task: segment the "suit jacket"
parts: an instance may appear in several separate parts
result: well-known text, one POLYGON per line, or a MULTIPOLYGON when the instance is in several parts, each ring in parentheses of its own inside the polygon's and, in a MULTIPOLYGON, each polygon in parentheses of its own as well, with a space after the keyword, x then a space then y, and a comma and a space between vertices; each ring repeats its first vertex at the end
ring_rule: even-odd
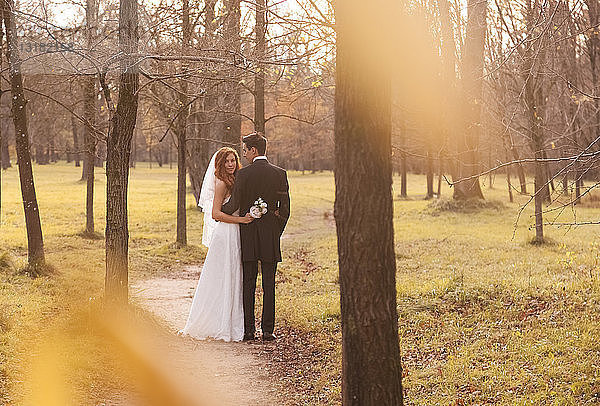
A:
POLYGON ((286 171, 270 163, 265 159, 258 159, 248 166, 240 169, 237 173, 230 200, 222 207, 222 211, 227 214, 231 214, 239 208, 239 216, 245 216, 258 198, 262 198, 267 204, 267 213, 249 224, 240 224, 240 231, 242 254, 242 261, 281 262, 280 238, 290 214, 290 206, 289 189, 286 171), (279 215, 274 214, 277 209, 279 215))

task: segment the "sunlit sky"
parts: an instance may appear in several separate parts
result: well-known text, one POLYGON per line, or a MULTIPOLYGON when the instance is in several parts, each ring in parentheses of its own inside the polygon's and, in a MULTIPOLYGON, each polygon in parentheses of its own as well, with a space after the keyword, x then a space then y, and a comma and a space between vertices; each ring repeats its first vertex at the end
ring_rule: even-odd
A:
MULTIPOLYGON (((84 16, 83 8, 81 4, 85 4, 85 0, 75 1, 35 0, 36 5, 40 5, 50 11, 53 16, 52 23, 66 28, 82 20, 84 16)), ((278 9, 284 8, 290 10, 294 10, 301 11, 295 0, 280 0, 278 1, 271 1, 267 3, 276 5, 278 9)), ((162 2, 165 6, 174 4, 179 8, 181 2, 174 0, 140 0, 140 4, 149 5, 147 6, 157 5, 162 2)), ((100 8, 104 2, 100 0, 100 8)), ((316 5, 321 1, 315 1, 316 5)))

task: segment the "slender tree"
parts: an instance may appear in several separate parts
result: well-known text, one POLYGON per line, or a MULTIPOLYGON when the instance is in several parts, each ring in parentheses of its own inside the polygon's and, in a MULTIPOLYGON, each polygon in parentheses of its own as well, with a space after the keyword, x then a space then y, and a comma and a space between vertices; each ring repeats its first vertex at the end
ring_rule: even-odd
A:
MULTIPOLYGON (((73 139, 73 155, 75 167, 81 167, 80 159, 80 155, 79 148, 80 148, 79 141, 79 136, 78 121, 75 115, 71 115, 71 127, 73 139)), ((73 110, 75 110, 75 106, 73 106, 73 110)))
MULTIPOLYGON (((447 145, 453 145, 457 149, 459 147, 455 141, 458 136, 458 128, 456 120, 457 113, 456 109, 457 91, 456 86, 457 82, 456 71, 456 43, 454 37, 454 32, 450 15, 450 5, 448 0, 437 0, 441 31, 440 33, 442 66, 441 73, 442 83, 446 83, 446 91, 440 96, 440 104, 441 120, 442 124, 439 129, 442 140, 443 148, 439 155, 438 197, 441 195, 441 181, 443 173, 443 156, 447 145), (451 137, 454 142, 450 144, 449 141, 451 137)), ((453 171, 457 169, 457 165, 451 165, 452 176, 456 178, 457 174, 453 171)))
MULTIPOLYGON (((178 162, 177 208, 177 219, 176 242, 178 246, 182 247, 187 245, 186 207, 186 131, 189 110, 188 95, 187 97, 188 88, 186 79, 183 76, 180 80, 179 97, 179 108, 177 122, 178 162)), ((182 0, 182 50, 185 56, 190 51, 189 47, 191 39, 191 28, 189 12, 189 0, 182 0)), ((182 71, 185 73, 188 67, 188 63, 182 62, 182 71)))
POLYGON ((255 131, 265 134, 265 68, 264 61, 266 57, 266 10, 267 12, 266 0, 257 0, 256 5, 256 22, 255 26, 256 44, 255 50, 256 66, 256 70, 254 88, 254 125, 255 131))
MULTIPOLYGON (((228 85, 226 97, 226 104, 231 112, 226 115, 225 124, 225 132, 224 141, 228 143, 238 144, 241 136, 241 89, 239 76, 240 72, 239 68, 235 67, 231 71, 231 83, 228 85)), ((237 61, 241 53, 240 24, 241 15, 240 0, 226 0, 226 7, 225 37, 226 47, 235 56, 233 60, 237 61)))
POLYGON ((428 140, 429 145, 427 150, 426 165, 426 185, 427 189, 425 199, 428 200, 434 198, 434 188, 433 184, 434 180, 434 170, 433 153, 431 143, 434 140, 428 140))
MULTIPOLYGON (((507 189, 508 188, 509 201, 512 203, 514 201, 512 188, 511 179, 511 170, 510 166, 507 166, 506 169, 507 189)), ((509 155, 507 150, 507 152, 507 158, 509 155)))
MULTIPOLYGON (((595 95, 599 91, 599 76, 598 67, 600 55, 600 38, 598 34, 600 23, 600 0, 584 0, 587 7, 589 22, 591 29, 591 35, 587 36, 586 40, 590 64, 590 68, 593 92, 595 95)), ((594 106, 592 140, 600 136, 600 101, 597 97, 593 99, 594 106)))
MULTIPOLYGON (((543 137, 541 103, 540 88, 538 84, 540 76, 537 70, 540 63, 540 54, 539 50, 542 46, 543 33, 537 36, 536 40, 526 47, 524 54, 523 66, 524 76, 524 100, 527 122, 529 136, 535 160, 534 165, 534 194, 535 228, 536 232, 535 239, 537 243, 544 243, 543 222, 543 202, 545 199, 545 185, 546 181, 545 170, 543 159, 543 137)), ((539 5, 538 0, 526 0, 526 17, 528 34, 533 35, 537 32, 534 19, 539 5)))
MULTIPOLYGON (((0 139, 0 169, 7 169, 11 167, 10 157, 9 153, 8 144, 8 127, 4 120, 0 120, 0 130, 3 135, 0 139)), ((9 93, 9 90, 3 90, 0 94, 0 115, 3 114, 4 109, 4 105, 6 98, 3 98, 4 93, 9 93)), ((0 31, 0 45, 3 45, 3 38, 1 34, 4 31, 0 31)), ((3 46, 0 49, 0 57, 2 52, 3 46)))
POLYGON ((15 18, 15 10, 13 0, 1 0, 2 18, 6 31, 6 52, 9 69, 12 99, 12 113, 15 130, 17 159, 28 241, 28 262, 31 267, 45 266, 45 257, 41 224, 35 188, 30 151, 27 117, 27 109, 23 86, 23 81, 15 18))
MULTIPOLYGON (((119 17, 119 44, 122 55, 120 64, 119 97, 116 109, 112 114, 107 142, 107 158, 106 169, 107 181, 106 212, 106 276, 105 281, 106 297, 109 302, 124 304, 128 302, 128 221, 127 196, 131 143, 136 122, 138 103, 139 73, 136 63, 136 57, 138 50, 138 7, 137 0, 120 0, 119 17)), ((109 107, 111 102, 107 100, 109 107)))
MULTIPOLYGON (((85 234, 91 235, 95 232, 94 219, 94 189, 96 149, 96 137, 95 132, 97 100, 96 87, 96 78, 94 74, 89 74, 83 77, 83 87, 84 103, 83 112, 86 122, 84 128, 85 155, 83 172, 86 183, 86 219, 85 234)), ((97 28, 97 18, 98 10, 96 0, 86 0, 86 37, 88 52, 93 50, 97 28)))
POLYGON ((400 132, 401 147, 400 158, 401 185, 401 197, 406 198, 407 196, 407 164, 406 141, 406 126, 404 121, 401 117, 400 132))
MULTIPOLYGON (((9 153, 8 144, 8 133, 4 131, 4 135, 0 141, 0 155, 2 156, 1 163, 1 169, 7 169, 11 167, 10 157, 9 153)), ((2 106, 1 102, 0 101, 0 106, 2 106)), ((2 127, 3 130, 6 127, 2 127)))
MULTIPOLYGON (((573 153, 579 149, 580 140, 583 140, 579 110, 579 106, 574 93, 569 87, 568 84, 579 87, 579 73, 583 70, 579 65, 580 62, 576 56, 577 40, 577 36, 578 32, 575 26, 575 18, 573 15, 568 2, 564 1, 562 4, 562 12, 561 17, 566 18, 569 37, 566 48, 566 57, 564 70, 568 80, 567 89, 569 97, 568 102, 568 110, 569 118, 566 132, 574 134, 572 138, 567 138, 566 143, 570 148, 566 148, 566 151, 573 153)), ((575 201, 577 202, 581 195, 582 177, 581 165, 578 161, 574 163, 575 168, 573 176, 575 187, 575 201)), ((593 82, 595 79, 595 58, 595 53, 598 48, 598 35, 594 33, 590 39, 590 60, 592 63, 592 74, 593 82)), ((587 0, 588 6, 592 5, 592 11, 589 12, 590 18, 597 12, 597 1, 591 0, 587 0)), ((568 172, 563 175, 563 190, 566 195, 568 192, 568 172)))
POLYGON ((378 0, 373 3, 360 0, 336 1, 337 57, 335 108, 335 216, 337 233, 340 281, 342 337, 342 392, 343 404, 364 406, 399 405, 403 403, 396 303, 396 266, 394 250, 391 148, 391 62, 389 58, 391 45, 394 3, 390 0, 378 0))

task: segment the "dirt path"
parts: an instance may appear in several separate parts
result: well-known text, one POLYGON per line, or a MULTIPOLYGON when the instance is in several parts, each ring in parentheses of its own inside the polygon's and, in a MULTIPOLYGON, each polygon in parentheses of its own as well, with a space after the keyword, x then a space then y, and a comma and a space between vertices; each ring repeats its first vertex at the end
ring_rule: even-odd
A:
POLYGON ((134 283, 130 289, 133 302, 164 320, 174 333, 168 343, 171 363, 177 367, 181 373, 211 387, 220 398, 219 405, 277 405, 288 404, 282 395, 281 386, 276 377, 269 373, 264 360, 259 358, 258 354, 274 344, 252 343, 226 343, 219 341, 200 341, 176 336, 175 332, 184 327, 201 268, 194 266, 189 266, 178 272, 164 277, 141 280, 134 283))

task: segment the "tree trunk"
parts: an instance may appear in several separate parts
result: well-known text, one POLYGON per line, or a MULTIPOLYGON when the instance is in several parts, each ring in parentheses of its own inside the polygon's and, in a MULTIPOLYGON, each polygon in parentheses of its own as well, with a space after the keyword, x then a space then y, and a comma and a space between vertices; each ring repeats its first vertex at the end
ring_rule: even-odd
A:
MULTIPOLYGON (((338 246, 340 282, 342 338, 342 400, 344 405, 378 406, 403 404, 396 304, 396 264, 394 250, 391 145, 391 61, 386 61, 390 53, 387 42, 391 40, 391 17, 389 11, 360 0, 347 0, 335 3, 337 38, 335 113, 335 215, 338 246)), ((386 6, 393 10, 392 2, 385 1, 386 6)))
POLYGON ((440 152, 439 159, 439 170, 438 175, 437 194, 438 198, 441 197, 442 178, 443 176, 443 163, 444 161, 443 156, 440 152))
POLYGON ((491 145, 490 148, 488 152, 488 170, 490 170, 489 174, 488 175, 488 181, 489 183, 488 187, 489 189, 493 189, 493 174, 491 170, 492 168, 492 154, 491 145))
POLYGON ((3 138, 0 141, 0 150, 1 160, 0 169, 7 169, 11 167, 12 167, 10 160, 9 150, 8 145, 8 134, 5 134, 3 138))
MULTIPOLYGON (((177 219, 176 242, 179 247, 187 246, 186 211, 186 133, 187 121, 189 113, 187 90, 187 82, 183 79, 180 80, 179 99, 179 105, 182 110, 179 114, 177 121, 178 155, 178 176, 177 199, 177 219)), ((182 30, 183 34, 182 41, 182 48, 184 53, 188 53, 191 36, 189 16, 189 0, 183 0, 182 14, 182 30)), ((184 62, 181 67, 184 72, 187 70, 187 64, 184 62)))
POLYGON ((401 161, 401 197, 406 198, 407 198, 407 157, 405 152, 402 152, 401 161))
MULTIPOLYGON (((524 60, 525 85, 524 92, 524 99, 528 124, 529 136, 535 159, 534 166, 535 175, 534 180, 534 195, 535 227, 536 233, 535 238, 535 242, 539 244, 544 243, 543 228, 543 202, 545 199, 544 187, 545 183, 543 155, 543 138, 541 124, 542 118, 538 112, 536 89, 536 81, 538 78, 535 69, 536 63, 540 63, 534 49, 535 45, 542 46, 538 41, 533 42, 526 50, 524 60)), ((530 0, 527 0, 527 23, 528 33, 533 35, 534 26, 534 11, 530 0)))
MULTIPOLYGON (((592 94, 598 94, 599 87, 598 78, 598 56, 600 52, 600 39, 597 33, 600 22, 600 4, 598 0, 585 0, 588 10, 589 23, 591 28, 585 35, 589 37, 587 41, 591 72, 592 86, 592 94)), ((593 99, 594 108, 593 133, 592 140, 600 136, 600 104, 598 98, 593 99)))
MULTIPOLYGON (((86 75, 83 79, 83 90, 84 98, 83 115, 86 122, 84 126, 84 138, 86 158, 84 160, 84 178, 86 181, 86 220, 85 233, 89 235, 93 234, 95 230, 94 219, 94 185, 95 175, 96 137, 94 128, 96 125, 96 80, 94 75, 86 75)), ((86 30, 88 51, 91 51, 94 45, 94 41, 97 24, 97 13, 96 0, 87 0, 86 7, 86 30)))
MULTIPOLYGON (((198 201, 204 174, 209 162, 208 153, 208 143, 197 139, 192 139, 187 141, 187 155, 186 159, 187 169, 193 193, 197 204, 198 201)), ((192 138, 199 138, 203 137, 205 126, 201 124, 203 115, 200 108, 194 108, 195 113, 192 114, 194 125, 192 128, 194 135, 192 138)))
MULTIPOLYGON (((511 203, 514 201, 512 188, 511 179, 511 166, 507 164, 506 169, 507 184, 508 188, 509 200, 511 203)), ((507 157, 508 155, 508 150, 507 152, 507 157)))
POLYGON ((96 139, 96 150, 94 162, 94 166, 99 168, 103 168, 104 165, 104 161, 107 155, 107 147, 106 142, 103 141, 105 140, 100 140, 96 139))
MULTIPOLYGON (((168 142, 169 147, 168 151, 170 152, 168 154, 169 158, 169 169, 173 169, 172 148, 172 141, 171 143, 169 139, 169 144, 168 142)), ((186 141, 186 151, 188 147, 186 141)), ((187 161, 187 157, 186 160, 187 161)), ((187 166, 187 162, 186 163, 187 166)))
MULTIPOLYGON (((438 180, 438 197, 441 196, 442 158, 447 147, 452 148, 452 144, 458 155, 458 146, 457 137, 459 133, 456 120, 457 112, 456 108, 458 104, 457 100, 456 77, 456 45, 454 37, 454 30, 450 15, 449 4, 448 0, 437 0, 440 18, 441 32, 442 80, 447 84, 447 90, 442 96, 440 108, 442 124, 440 130, 443 139, 442 142, 443 147, 440 156, 440 176, 438 180), (448 142, 452 137, 452 143, 448 142)), ((457 175, 454 170, 456 166, 448 165, 452 168, 449 168, 453 178, 457 175)))
POLYGON ((36 149, 36 163, 39 165, 46 165, 49 163, 48 154, 48 149, 46 145, 37 144, 36 149))
POLYGON ((468 0, 468 18, 466 31, 465 50, 463 61, 463 82, 465 99, 464 116, 465 130, 461 142, 457 169, 458 180, 466 178, 470 179, 457 183, 454 188, 453 199, 468 199, 472 198, 484 199, 477 174, 479 170, 479 162, 478 151, 481 128, 481 113, 483 81, 484 51, 486 24, 487 0, 468 0))
MULTIPOLYGON (((551 203, 551 191, 554 192, 555 188, 552 172, 549 163, 545 160, 544 165, 545 187, 544 185, 545 193, 545 198, 547 202, 551 203)), ((542 151, 542 156, 544 160, 548 159, 546 150, 544 148, 542 151)))
MULTIPOLYGON (((579 86, 578 81, 578 62, 581 58, 577 57, 576 50, 578 45, 576 39, 579 32, 574 20, 575 18, 570 9, 569 5, 566 1, 563 5, 563 10, 562 17, 568 19, 568 24, 570 39, 567 45, 567 60, 565 64, 565 69, 569 83, 573 84, 576 89, 579 86)), ((583 137, 579 115, 578 114, 579 110, 576 106, 575 100, 569 97, 569 119, 572 120, 572 127, 567 128, 567 132, 573 132, 573 138, 567 140, 567 145, 571 147, 571 151, 576 154, 580 149, 580 141, 583 137)), ((576 198, 575 205, 580 197, 580 184, 579 180, 581 176, 581 162, 573 162, 576 198)), ((569 194, 568 180, 569 174, 564 172, 563 183, 563 194, 569 194)), ((591 36, 596 42, 595 48, 597 53, 597 40, 598 41, 595 28, 591 36)), ((597 5, 597 0, 588 0, 588 5, 593 3, 597 5)), ((590 61, 596 57, 590 52, 590 61)), ((571 89, 568 86, 569 95, 573 94, 571 89)), ((570 151, 567 147, 567 156, 570 151)), ((595 69, 595 61, 592 68, 595 69)), ((598 89, 594 87, 595 92, 598 89)), ((598 8, 596 7, 596 14, 598 8)))
POLYGON ((406 136, 406 132, 405 123, 402 117, 401 119, 400 132, 401 147, 402 149, 400 153, 400 161, 401 183, 401 191, 400 196, 407 199, 407 171, 406 136))
MULTIPOLYGON (((216 139, 220 138, 223 134, 217 134, 215 128, 215 112, 217 101, 215 94, 215 90, 211 85, 211 79, 205 79, 206 96, 200 99, 189 108, 194 112, 192 115, 194 124, 191 130, 195 139, 188 139, 186 146, 186 166, 196 203, 198 202, 200 190, 205 172, 215 145, 207 141, 201 140, 198 138, 216 139)), ((206 47, 214 47, 214 33, 217 28, 215 22, 215 0, 206 0, 205 5, 204 43, 206 47)))
POLYGON ((90 125, 95 125, 96 108, 95 89, 95 81, 93 77, 83 77, 84 103, 84 116, 87 122, 84 126, 85 157, 84 162, 84 178, 86 182, 86 224, 85 231, 88 235, 94 233, 94 186, 95 174, 96 138, 90 125))
MULTIPOLYGON (((239 69, 233 67, 232 72, 232 81, 228 86, 226 105, 231 113, 226 115, 224 141, 231 144, 239 145, 241 136, 241 87, 238 80, 239 74, 239 69)), ((227 18, 225 25, 226 39, 226 47, 235 55, 241 54, 240 27, 240 21, 241 17, 240 0, 226 0, 227 18)))
POLYGON ((255 78, 254 95, 255 102, 254 123, 255 131, 260 133, 265 134, 265 73, 263 61, 265 60, 266 55, 265 51, 266 47, 266 0, 257 0, 256 7, 256 23, 255 27, 256 39, 255 57, 257 62, 255 78))
POLYGON ((127 194, 131 143, 136 122, 138 103, 139 73, 136 63, 136 56, 138 49, 138 9, 137 0, 120 0, 119 19, 119 43, 122 54, 119 88, 119 98, 116 110, 111 118, 110 129, 107 141, 107 157, 106 172, 107 176, 106 219, 106 276, 105 280, 106 298, 110 302, 121 304, 126 304, 128 300, 128 236, 127 194))
POLYGON ((49 162, 53 163, 57 162, 57 158, 55 144, 55 140, 53 135, 52 137, 51 135, 48 149, 48 153, 49 157, 48 158, 49 162))
POLYGON ((0 0, 2 11, 2 17, 6 31, 7 46, 6 50, 9 66, 12 100, 12 112, 15 129, 16 148, 22 196, 28 241, 28 261, 31 266, 44 266, 45 258, 42 231, 36 194, 29 145, 29 139, 27 121, 26 101, 23 88, 23 82, 16 27, 14 15, 14 4, 12 0, 0 0))
POLYGON ((143 125, 142 124, 138 118, 138 123, 135 130, 134 129, 134 134, 132 140, 132 150, 130 155, 129 166, 131 168, 135 168, 135 164, 137 157, 137 135, 139 131, 139 127, 143 125))
MULTIPOLYGON (((522 164, 520 162, 516 164, 517 168, 517 173, 519 178, 520 188, 520 194, 527 194, 526 179, 525 172, 522 164)), ((520 160, 520 156, 517 149, 512 143, 512 139, 511 139, 510 151, 514 160, 518 161, 520 160)))
MULTIPOLYGON (((0 140, 0 169, 7 169, 12 166, 10 160, 8 138, 9 133, 9 129, 7 124, 2 116, 4 101, 3 95, 4 94, 0 93, 0 130, 3 134, 3 136, 0 140)), ((2 39, 1 35, 0 36, 0 45, 2 44, 2 39)), ((0 50, 3 49, 1 45, 0 48, 0 50)), ((0 30, 0 34, 1 34, 2 30, 0 30)))
POLYGON ((433 198, 434 194, 433 186, 434 178, 433 152, 432 152, 430 147, 427 152, 426 165, 426 177, 427 191, 425 199, 428 200, 433 198))

